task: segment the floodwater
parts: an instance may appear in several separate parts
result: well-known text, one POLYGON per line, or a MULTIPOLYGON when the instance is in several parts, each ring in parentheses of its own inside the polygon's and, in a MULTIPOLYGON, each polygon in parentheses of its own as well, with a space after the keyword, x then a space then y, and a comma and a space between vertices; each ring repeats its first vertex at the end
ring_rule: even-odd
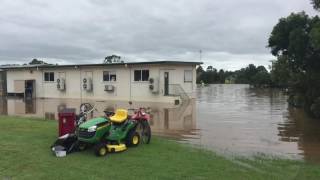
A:
POLYGON ((197 88, 196 93, 197 98, 189 101, 184 101, 181 105, 177 106, 171 104, 159 103, 149 103, 135 102, 131 105, 127 102, 98 101, 94 101, 74 99, 45 99, 27 100, 10 98, 8 99, 0 99, 0 114, 33 117, 39 117, 49 119, 58 119, 58 112, 66 108, 74 108, 78 112, 80 103, 89 102, 95 105, 96 110, 90 117, 102 116, 105 109, 150 107, 152 120, 150 122, 153 133, 156 134, 173 138, 179 141, 186 142, 196 145, 202 148, 212 149, 220 154, 242 156, 249 156, 261 154, 296 159, 304 159, 310 161, 320 162, 320 120, 310 118, 300 109, 289 108, 286 101, 287 96, 277 89, 260 89, 250 88, 249 85, 209 85, 211 86, 197 88))
POLYGON ((295 159, 302 159, 320 162, 320 120, 312 119, 308 117, 301 109, 289 108, 287 102, 287 96, 277 89, 260 89, 250 88, 249 85, 212 85, 208 87, 199 88, 197 91, 197 120, 197 128, 200 129, 200 144, 223 153, 239 155, 252 155, 263 154, 283 157, 295 159))

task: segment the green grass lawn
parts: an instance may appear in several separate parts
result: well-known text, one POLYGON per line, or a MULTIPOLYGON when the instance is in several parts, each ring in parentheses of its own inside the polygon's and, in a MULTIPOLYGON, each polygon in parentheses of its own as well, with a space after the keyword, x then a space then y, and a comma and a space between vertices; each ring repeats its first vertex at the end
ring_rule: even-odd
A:
POLYGON ((95 157, 92 150, 74 153, 62 158, 56 158, 51 152, 49 148, 57 136, 57 123, 54 121, 0 116, 0 180, 5 179, 113 179, 111 180, 121 179, 216 179, 320 179, 320 165, 297 161, 275 159, 271 159, 260 157, 251 160, 242 158, 227 159, 212 152, 194 148, 172 141, 157 137, 153 137, 151 144, 147 145, 142 145, 136 148, 131 148, 124 152, 116 154, 110 154, 105 157, 95 157))

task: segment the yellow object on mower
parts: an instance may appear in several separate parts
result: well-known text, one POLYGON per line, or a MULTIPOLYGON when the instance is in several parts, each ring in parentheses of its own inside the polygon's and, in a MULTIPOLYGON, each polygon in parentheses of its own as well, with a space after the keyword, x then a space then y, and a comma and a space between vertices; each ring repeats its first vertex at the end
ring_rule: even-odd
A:
POLYGON ((107 153, 121 152, 126 150, 127 149, 126 145, 122 143, 118 144, 108 144, 103 143, 99 144, 96 148, 95 146, 96 149, 95 152, 97 156, 103 156, 107 155, 107 153))
POLYGON ((117 123, 121 123, 125 121, 126 120, 128 115, 128 111, 124 109, 117 109, 115 115, 110 117, 111 122, 117 123))
POLYGON ((127 148, 125 144, 113 145, 109 145, 108 143, 107 147, 109 152, 118 152, 126 150, 127 148))

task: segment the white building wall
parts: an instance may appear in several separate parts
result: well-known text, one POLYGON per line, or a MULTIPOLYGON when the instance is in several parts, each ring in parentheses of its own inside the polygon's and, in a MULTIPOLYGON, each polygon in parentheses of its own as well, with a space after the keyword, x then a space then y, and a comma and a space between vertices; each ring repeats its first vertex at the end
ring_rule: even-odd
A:
POLYGON ((178 97, 164 96, 164 72, 169 72, 169 84, 179 84, 190 97, 193 97, 192 93, 196 87, 196 65, 152 65, 144 64, 142 65, 132 65, 124 66, 126 65, 98 67, 72 67, 64 68, 62 67, 38 70, 34 69, 31 71, 27 69, 21 70, 16 69, 7 71, 7 87, 8 93, 14 93, 14 80, 36 80, 36 98, 75 98, 103 100, 148 101, 173 102, 178 97), (134 70, 139 70, 142 69, 149 69, 149 77, 155 78, 159 79, 159 94, 153 94, 149 89, 149 81, 141 82, 134 82, 134 70), (116 82, 103 82, 103 71, 115 71, 117 78, 116 82), (92 77, 93 89, 91 92, 86 92, 82 87, 82 82, 83 78, 88 76, 92 77), (58 77, 64 77, 65 81, 66 91, 58 91, 56 81, 58 77), (44 82, 44 72, 55 72, 55 82, 44 82), (193 82, 184 82, 184 70, 193 70, 193 82), (114 92, 108 92, 104 91, 104 85, 112 85, 116 88, 114 92))
POLYGON ((40 97, 44 95, 42 93, 41 95, 42 87, 42 73, 41 71, 31 70, 8 70, 7 73, 7 92, 10 93, 15 91, 14 88, 14 84, 15 80, 35 80, 36 84, 35 85, 37 90, 40 90, 38 91, 40 92, 36 91, 36 95, 40 97))

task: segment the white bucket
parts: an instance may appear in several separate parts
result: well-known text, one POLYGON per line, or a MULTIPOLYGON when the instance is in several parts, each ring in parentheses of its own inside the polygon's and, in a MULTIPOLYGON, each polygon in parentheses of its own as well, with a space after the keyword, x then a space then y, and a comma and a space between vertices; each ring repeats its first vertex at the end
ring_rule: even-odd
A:
POLYGON ((56 158, 57 157, 65 157, 66 155, 66 151, 55 151, 56 158))

